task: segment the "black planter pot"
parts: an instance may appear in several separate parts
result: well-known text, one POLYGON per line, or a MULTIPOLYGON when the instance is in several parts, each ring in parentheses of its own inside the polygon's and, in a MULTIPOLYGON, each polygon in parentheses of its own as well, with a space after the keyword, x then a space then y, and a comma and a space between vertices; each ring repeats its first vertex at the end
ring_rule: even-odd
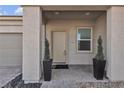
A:
POLYGON ((52 71, 52 59, 45 61, 44 59, 43 63, 44 75, 44 81, 50 81, 51 79, 51 77, 52 73, 51 75, 52 71))
POLYGON ((107 61, 103 60, 104 61, 98 60, 94 58, 93 61, 93 71, 94 77, 98 80, 103 80, 105 69, 106 62, 107 61))

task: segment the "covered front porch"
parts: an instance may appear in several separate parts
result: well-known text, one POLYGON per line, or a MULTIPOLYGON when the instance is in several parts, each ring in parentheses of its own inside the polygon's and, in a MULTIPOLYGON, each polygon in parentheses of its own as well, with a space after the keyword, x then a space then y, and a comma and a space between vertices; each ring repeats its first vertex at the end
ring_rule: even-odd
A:
MULTIPOLYGON (((84 10, 80 11, 44 11, 44 16, 43 16, 45 20, 44 25, 44 33, 46 33, 41 36, 44 37, 44 35, 45 35, 49 42, 50 56, 53 60, 53 64, 59 64, 63 65, 64 64, 83 65, 90 65, 94 64, 92 62, 93 57, 96 55, 97 51, 97 41, 99 36, 103 37, 102 38, 103 43, 102 48, 103 46, 103 51, 105 59, 106 59, 106 32, 107 34, 106 27, 106 11, 89 11, 84 10)), ((44 44, 43 42, 42 47, 43 53, 44 51, 44 44)), ((43 40, 45 39, 43 38, 42 38, 43 40)), ((44 53, 43 54, 44 56, 44 53)))
MULTIPOLYGON (((123 80, 123 73, 123 63, 119 60, 123 60, 123 52, 121 51, 122 47, 122 41, 119 37, 123 38, 123 32, 121 28, 123 28, 122 23, 123 23, 122 19, 123 19, 122 7, 116 6, 118 7, 110 6, 38 6, 34 7, 30 6, 22 6, 24 7, 23 28, 24 29, 23 36, 23 79, 26 83, 31 82, 39 82, 40 80, 43 76, 43 65, 44 53, 44 49, 45 33, 49 41, 50 47, 50 55, 53 60, 53 62, 58 64, 77 65, 91 65, 92 67, 92 59, 96 54, 97 44, 97 40, 100 34, 102 37, 103 43, 103 47, 105 58, 107 62, 106 67, 107 76, 108 76, 110 80, 123 80), (85 30, 81 28, 88 28, 86 27, 90 28, 86 34, 85 39, 79 36, 81 35, 79 30, 85 30), (64 37, 65 37, 62 42, 60 40, 64 37), (89 41, 84 43, 80 41, 89 41), (84 47, 80 47, 83 45, 81 44, 85 44, 84 47), (60 34, 60 32, 64 32, 64 34, 60 34), (64 54, 60 56, 59 53, 64 54), (81 51, 83 50, 89 50, 87 51, 81 51), (78 27, 82 29, 77 29, 78 27), (59 50, 56 52, 54 51, 59 50), (117 21, 118 23, 115 22, 117 21), (118 37, 115 36, 117 35, 118 37)), ((57 70, 58 72, 61 71, 57 70)), ((55 73, 54 70, 53 73, 55 73)), ((56 74, 57 76, 57 71, 56 74)))
MULTIPOLYGON (((103 43, 102 47, 103 47, 104 58, 106 59, 106 11, 98 11, 94 10, 90 11, 89 10, 75 11, 57 11, 53 10, 55 11, 43 11, 44 16, 43 14, 44 22, 43 20, 44 26, 44 32, 42 36, 43 42, 46 36, 49 42, 50 56, 53 60, 53 61, 52 65, 56 67, 57 66, 66 65, 70 67, 68 68, 62 69, 64 68, 56 69, 52 69, 52 81, 56 80, 61 81, 61 79, 67 80, 67 81, 71 79, 75 81, 77 80, 81 81, 85 80, 92 81, 96 79, 93 76, 93 59, 95 56, 97 52, 97 45, 98 47, 97 41, 99 36, 103 37, 102 38, 103 43)), ((43 47, 45 47, 44 43, 42 43, 42 48, 43 51, 42 54, 44 58, 44 48, 43 47)))

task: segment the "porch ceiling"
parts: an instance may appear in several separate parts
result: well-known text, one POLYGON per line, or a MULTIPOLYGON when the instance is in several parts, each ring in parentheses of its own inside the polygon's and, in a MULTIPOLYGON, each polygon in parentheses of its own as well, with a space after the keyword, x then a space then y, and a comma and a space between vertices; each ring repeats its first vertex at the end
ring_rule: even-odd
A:
POLYGON ((100 16, 106 12, 104 11, 45 11, 44 15, 45 13, 45 18, 50 19, 85 19, 88 20, 86 19, 90 20, 94 20, 98 18, 100 16))

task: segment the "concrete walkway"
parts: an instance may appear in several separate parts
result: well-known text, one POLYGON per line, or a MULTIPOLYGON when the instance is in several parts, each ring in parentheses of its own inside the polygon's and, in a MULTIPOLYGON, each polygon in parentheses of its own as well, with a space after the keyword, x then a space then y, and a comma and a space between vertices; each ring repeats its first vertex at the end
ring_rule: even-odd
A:
POLYGON ((69 66, 69 69, 53 69, 52 72, 52 80, 49 82, 43 81, 42 79, 42 86, 40 87, 45 88, 73 88, 80 87, 80 82, 107 82, 109 81, 105 79, 103 80, 97 80, 93 77, 92 70, 92 66, 69 66))
POLYGON ((21 73, 21 67, 0 67, 0 87, 4 86, 6 84, 17 76, 21 73))

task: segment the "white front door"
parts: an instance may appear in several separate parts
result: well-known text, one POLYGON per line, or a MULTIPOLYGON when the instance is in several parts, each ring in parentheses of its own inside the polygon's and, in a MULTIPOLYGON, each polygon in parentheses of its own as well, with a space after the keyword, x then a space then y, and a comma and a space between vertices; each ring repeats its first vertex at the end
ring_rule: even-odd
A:
POLYGON ((64 32, 60 31, 62 32, 53 32, 53 62, 55 62, 59 63, 64 62, 65 64, 66 60, 66 32, 62 31, 64 32))

